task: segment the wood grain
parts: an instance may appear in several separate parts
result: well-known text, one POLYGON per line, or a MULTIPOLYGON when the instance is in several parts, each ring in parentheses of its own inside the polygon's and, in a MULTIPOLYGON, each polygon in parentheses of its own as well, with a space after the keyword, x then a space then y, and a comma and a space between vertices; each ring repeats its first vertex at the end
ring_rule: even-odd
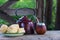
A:
POLYGON ((0 35, 0 40, 60 40, 60 31, 48 31, 43 35, 27 35, 16 37, 5 37, 2 35, 0 35))

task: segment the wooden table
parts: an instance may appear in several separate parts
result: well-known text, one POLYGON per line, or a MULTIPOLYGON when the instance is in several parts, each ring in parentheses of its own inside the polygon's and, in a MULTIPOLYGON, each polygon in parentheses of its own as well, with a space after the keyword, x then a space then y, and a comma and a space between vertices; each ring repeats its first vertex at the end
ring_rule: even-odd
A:
POLYGON ((5 37, 1 35, 0 36, 0 40, 60 40, 60 31, 48 31, 43 35, 27 35, 16 37, 5 37))

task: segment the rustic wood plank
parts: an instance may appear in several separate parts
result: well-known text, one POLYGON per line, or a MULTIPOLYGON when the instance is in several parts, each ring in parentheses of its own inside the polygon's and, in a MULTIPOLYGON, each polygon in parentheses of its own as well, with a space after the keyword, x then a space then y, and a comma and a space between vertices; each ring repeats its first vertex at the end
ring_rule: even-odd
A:
POLYGON ((43 20, 43 12, 44 4, 44 0, 38 0, 37 3, 38 1, 37 5, 38 3, 38 10, 37 8, 38 11, 37 16, 40 22, 44 21, 43 20))
POLYGON ((0 10, 6 9, 11 5, 14 3, 18 2, 16 1, 7 1, 7 2, 3 4, 0 8, 0 10))
POLYGON ((0 35, 0 40, 60 40, 60 31, 48 31, 43 35, 25 35, 17 37, 5 37, 2 35, 0 35))
POLYGON ((51 24, 52 16, 52 7, 53 1, 51 0, 46 0, 46 4, 45 15, 45 22, 48 30, 48 26, 51 24))
POLYGON ((4 9, 7 9, 9 6, 18 1, 19 0, 15 0, 11 1, 13 0, 8 0, 5 4, 0 7, 0 17, 6 20, 11 24, 15 23, 16 21, 10 16, 6 13, 5 14, 4 9))
POLYGON ((3 12, 5 11, 0 10, 0 17, 4 19, 11 24, 17 23, 16 22, 11 16, 7 15, 7 13, 3 12))
POLYGON ((57 8, 56 19, 56 25, 55 29, 58 30, 60 30, 60 17, 59 19, 60 15, 60 0, 57 0, 57 8))
POLYGON ((35 16, 37 16, 38 10, 38 0, 36 0, 36 5, 35 16))
POLYGON ((12 16, 16 16, 16 14, 15 14, 16 12, 18 16, 23 15, 36 15, 36 13, 35 9, 25 8, 22 8, 18 9, 5 9, 4 12, 5 12, 9 15, 12 16))

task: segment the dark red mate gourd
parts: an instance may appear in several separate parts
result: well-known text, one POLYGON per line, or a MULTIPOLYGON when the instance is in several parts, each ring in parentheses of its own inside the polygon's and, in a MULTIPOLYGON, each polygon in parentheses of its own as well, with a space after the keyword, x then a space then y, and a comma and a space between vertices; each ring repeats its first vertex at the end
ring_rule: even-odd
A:
POLYGON ((37 23, 36 28, 36 30, 37 34, 41 34, 41 35, 45 34, 46 30, 46 27, 44 23, 37 23))

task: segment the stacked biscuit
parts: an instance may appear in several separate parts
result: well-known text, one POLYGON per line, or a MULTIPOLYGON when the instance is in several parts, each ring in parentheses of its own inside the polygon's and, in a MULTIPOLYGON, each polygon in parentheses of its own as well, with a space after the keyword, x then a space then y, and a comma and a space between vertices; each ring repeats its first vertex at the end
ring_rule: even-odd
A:
POLYGON ((19 28, 19 25, 17 24, 13 24, 8 27, 7 25, 3 24, 0 29, 0 32, 3 33, 24 33, 25 32, 24 28, 19 28))

